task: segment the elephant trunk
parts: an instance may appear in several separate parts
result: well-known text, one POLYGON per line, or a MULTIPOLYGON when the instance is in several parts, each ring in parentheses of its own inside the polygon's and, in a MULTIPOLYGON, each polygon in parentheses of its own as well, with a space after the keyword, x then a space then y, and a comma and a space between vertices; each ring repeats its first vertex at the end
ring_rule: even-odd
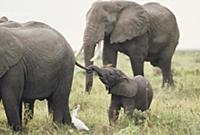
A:
POLYGON ((103 76, 103 72, 102 69, 94 65, 90 65, 88 68, 94 71, 98 74, 98 76, 102 77, 103 76))
MULTIPOLYGON (((85 66, 87 67, 94 64, 93 63, 93 62, 89 60, 93 57, 94 53, 95 47, 95 45, 84 45, 84 56, 85 66)), ((85 87, 85 91, 90 92, 92 87, 93 81, 93 73, 86 73, 86 77, 85 82, 86 80, 85 85, 86 83, 85 87)))
MULTIPOLYGON (((96 45, 96 44, 102 40, 103 40, 104 34, 104 32, 102 30, 104 29, 103 26, 96 24, 95 25, 92 21, 91 23, 87 24, 84 34, 84 39, 83 37, 84 41, 83 45, 84 47, 84 56, 85 66, 88 67, 89 65, 93 65, 93 61, 90 60, 93 58, 96 45)), ((91 73, 87 73, 86 75, 85 90, 88 92, 90 92, 92 87, 93 81, 93 74, 91 73)))
MULTIPOLYGON (((93 65, 93 61, 90 61, 91 59, 94 55, 95 48, 96 44, 95 41, 94 41, 89 37, 91 37, 91 33, 94 33, 88 28, 86 28, 84 35, 84 43, 83 45, 84 49, 83 47, 84 51, 84 56, 85 66, 87 67, 91 65, 93 65)), ((93 81, 93 73, 86 73, 85 86, 85 91, 90 92, 92 87, 93 81)))

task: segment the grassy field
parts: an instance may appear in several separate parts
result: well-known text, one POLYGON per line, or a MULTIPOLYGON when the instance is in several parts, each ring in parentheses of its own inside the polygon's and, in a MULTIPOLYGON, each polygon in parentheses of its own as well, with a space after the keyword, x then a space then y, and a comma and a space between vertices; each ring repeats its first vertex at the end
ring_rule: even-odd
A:
MULTIPOLYGON (((200 51, 178 51, 174 54, 172 68, 176 83, 176 87, 172 88, 161 88, 162 77, 159 69, 151 66, 149 63, 145 62, 145 76, 152 84, 154 91, 154 96, 150 111, 146 113, 137 113, 137 115, 143 115, 147 118, 143 123, 137 124, 132 120, 127 119, 121 111, 120 117, 116 125, 111 127, 108 122, 107 112, 110 100, 110 95, 108 95, 103 84, 99 80, 95 75, 93 88, 90 94, 84 92, 84 73, 80 68, 76 68, 74 76, 73 86, 70 98, 70 109, 75 108, 77 104, 81 104, 81 109, 78 115, 81 120, 90 128, 90 132, 82 131, 78 131, 72 128, 65 126, 57 126, 52 124, 52 119, 48 115, 45 101, 37 101, 36 104, 34 119, 26 125, 23 125, 23 131, 19 133, 13 133, 16 134, 20 134, 25 135, 29 134, 38 135, 56 135, 79 134, 84 135, 88 134, 95 135, 135 135, 133 134, 145 135, 200 135, 200 51)), ((7 122, 3 107, 1 103, 0 108, 0 134, 13 134, 9 127, 7 126, 7 122)), ((118 62, 118 68, 124 71, 131 78, 132 74, 128 57, 120 55, 118 62)), ((99 60, 95 63, 101 66, 101 61, 99 60)))

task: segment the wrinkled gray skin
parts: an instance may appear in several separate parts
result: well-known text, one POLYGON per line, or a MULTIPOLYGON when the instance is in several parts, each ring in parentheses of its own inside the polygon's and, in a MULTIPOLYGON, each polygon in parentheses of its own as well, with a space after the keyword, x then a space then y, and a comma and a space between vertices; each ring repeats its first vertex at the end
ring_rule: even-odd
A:
POLYGON ((136 76, 132 79, 129 78, 121 71, 112 67, 104 68, 100 68, 96 66, 92 65, 88 67, 88 68, 96 72, 102 82, 106 87, 107 90, 112 94, 111 99, 111 101, 108 114, 110 124, 114 123, 118 118, 119 114, 119 110, 123 107, 126 114, 131 117, 135 108, 136 109, 143 111, 149 109, 153 96, 153 92, 152 87, 148 80, 146 80, 143 76, 139 75, 136 76))
POLYGON ((20 26, 6 27, 0 26, 0 56, 0 96, 2 99, 8 121, 9 125, 16 131, 21 130, 22 120, 22 102, 31 102, 37 99, 41 100, 46 99, 51 103, 53 114, 53 121, 57 123, 64 123, 71 124, 71 115, 70 117, 68 102, 71 89, 75 61, 73 52, 71 48, 62 35, 48 25, 38 22, 33 21, 26 23, 21 24, 14 22, 20 26))
MULTIPOLYGON (((33 118, 34 110, 34 105, 35 99, 33 100, 28 100, 24 101, 24 120, 25 124, 27 124, 29 120, 33 118)), ((22 27, 24 25, 17 22, 9 20, 8 19, 8 18, 4 16, 0 18, 0 27, 14 28, 18 27, 22 27)), ((52 113, 52 110, 51 105, 48 101, 48 107, 49 113, 52 113)))
MULTIPOLYGON (((94 56, 94 52, 96 44, 100 41, 104 40, 103 53, 103 65, 112 64, 115 68, 117 64, 117 53, 121 52, 129 56, 134 76, 135 75, 144 75, 143 67, 144 65, 144 61, 148 61, 154 66, 158 66, 162 70, 163 80, 163 87, 166 83, 170 85, 174 85, 173 77, 171 71, 171 60, 178 42, 179 38, 179 32, 177 24, 175 17, 171 11, 165 7, 157 3, 149 3, 142 5, 140 5, 134 2, 124 1, 100 1, 93 4, 89 10, 86 17, 86 27, 84 32, 84 36, 83 40, 85 65, 88 66, 94 64, 89 60, 94 56)), ((86 91, 90 91, 92 86, 93 79, 92 78, 92 74, 86 74, 86 91)))

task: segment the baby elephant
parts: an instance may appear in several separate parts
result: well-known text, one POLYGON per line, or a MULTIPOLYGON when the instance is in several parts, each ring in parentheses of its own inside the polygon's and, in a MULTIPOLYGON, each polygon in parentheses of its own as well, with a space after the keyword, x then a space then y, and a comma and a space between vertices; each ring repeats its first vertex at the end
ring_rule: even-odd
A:
POLYGON ((149 81, 144 78, 144 77, 140 75, 136 76, 132 79, 128 78, 123 72, 115 68, 111 67, 106 67, 100 68, 96 66, 92 65, 87 68, 90 70, 95 71, 98 75, 100 79, 105 85, 107 90, 112 94, 111 99, 111 101, 109 109, 109 120, 110 124, 111 124, 117 120, 118 118, 120 108, 123 107, 125 112, 128 116, 132 116, 134 109, 137 109, 143 111, 147 110, 150 106, 153 96, 152 86, 150 85, 149 81))

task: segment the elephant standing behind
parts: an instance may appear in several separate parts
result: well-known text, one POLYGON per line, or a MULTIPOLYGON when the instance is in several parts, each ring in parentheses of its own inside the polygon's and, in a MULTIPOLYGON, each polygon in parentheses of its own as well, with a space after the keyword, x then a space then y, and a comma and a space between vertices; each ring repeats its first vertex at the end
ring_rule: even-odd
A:
MULTIPOLYGON (((93 4, 87 13, 86 23, 86 27, 84 33, 83 41, 84 53, 85 65, 88 66, 94 64, 91 60, 94 55, 95 46, 101 41, 104 40, 103 53, 103 65, 112 64, 115 68, 117 64, 117 53, 121 52, 129 56, 132 68, 134 75, 144 75, 143 67, 144 65, 144 61, 148 61, 154 66, 158 66, 162 70, 163 82, 163 87, 167 83, 171 85, 174 85, 173 77, 171 71, 171 61, 179 39, 179 31, 175 16, 170 10, 163 6, 157 3, 149 3, 142 5, 129 1, 98 1, 93 4)), ((86 74, 86 91, 90 91, 93 83, 92 74, 86 74)))
POLYGON ((74 54, 72 49, 63 36, 54 29, 47 25, 43 23, 37 22, 31 21, 33 22, 22 23, 20 27, 0 27, 0 95, 2 99, 8 121, 9 125, 16 131, 21 129, 22 119, 22 102, 31 101, 37 99, 41 100, 46 99, 51 103, 53 111, 53 118, 54 122, 71 124, 71 117, 69 111, 69 97, 72 83, 74 67, 75 63, 74 54))

